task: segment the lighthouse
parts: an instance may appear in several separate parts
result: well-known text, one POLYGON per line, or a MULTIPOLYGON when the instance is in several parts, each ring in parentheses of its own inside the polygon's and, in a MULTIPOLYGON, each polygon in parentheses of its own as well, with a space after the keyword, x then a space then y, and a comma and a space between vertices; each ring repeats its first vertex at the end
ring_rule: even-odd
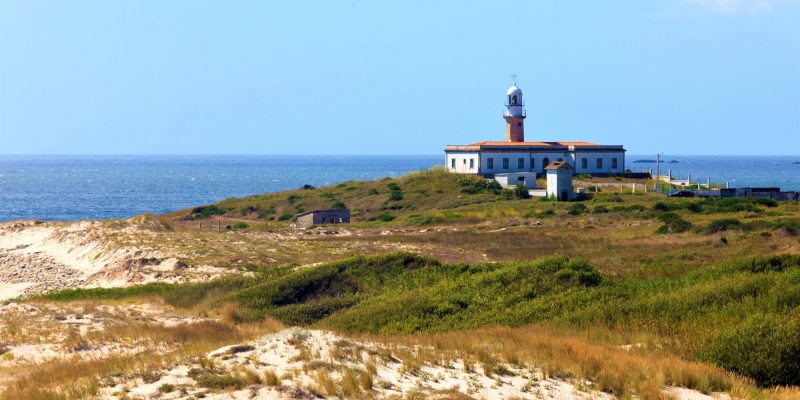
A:
POLYGON ((524 126, 525 112, 523 98, 523 94, 520 88, 516 84, 515 80, 511 87, 507 90, 506 109, 504 113, 504 117, 506 124, 505 138, 507 142, 524 142, 524 126))

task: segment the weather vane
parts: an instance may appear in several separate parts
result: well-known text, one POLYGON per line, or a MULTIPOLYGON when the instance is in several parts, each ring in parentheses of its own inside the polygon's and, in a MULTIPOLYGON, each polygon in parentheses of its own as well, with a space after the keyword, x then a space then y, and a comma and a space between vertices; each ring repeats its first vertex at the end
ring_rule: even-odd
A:
POLYGON ((517 74, 516 76, 516 74, 512 74, 511 77, 514 85, 516 85, 517 74))

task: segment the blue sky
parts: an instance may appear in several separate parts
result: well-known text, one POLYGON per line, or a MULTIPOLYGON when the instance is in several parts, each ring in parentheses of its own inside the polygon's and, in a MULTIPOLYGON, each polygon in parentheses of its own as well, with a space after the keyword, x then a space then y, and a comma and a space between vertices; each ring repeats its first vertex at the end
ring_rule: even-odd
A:
POLYGON ((517 74, 527 103, 526 140, 584 140, 607 144, 624 144, 631 154, 800 154, 800 1, 790 0, 472 1, 279 1, 0 1, 0 154, 439 154, 445 145, 503 139, 502 105, 510 74, 517 74))

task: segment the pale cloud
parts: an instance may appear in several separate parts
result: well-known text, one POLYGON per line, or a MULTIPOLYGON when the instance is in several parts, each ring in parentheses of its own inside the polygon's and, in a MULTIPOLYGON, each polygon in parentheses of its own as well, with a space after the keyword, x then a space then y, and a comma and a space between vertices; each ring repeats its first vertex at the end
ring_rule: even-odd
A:
POLYGON ((773 11, 777 7, 783 4, 797 4, 799 0, 682 0, 685 2, 719 14, 755 14, 773 11))

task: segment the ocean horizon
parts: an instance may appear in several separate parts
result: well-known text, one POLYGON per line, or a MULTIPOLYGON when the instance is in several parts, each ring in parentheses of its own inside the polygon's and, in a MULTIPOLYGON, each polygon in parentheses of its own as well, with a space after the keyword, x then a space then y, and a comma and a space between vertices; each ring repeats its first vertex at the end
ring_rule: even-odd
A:
MULTIPOLYGON (((400 176, 406 173, 444 165, 444 155, 0 155, 0 221, 27 220, 70 220, 125 218, 144 213, 163 214, 224 199, 293 189, 308 184, 318 187, 353 180, 368 180, 400 176)), ((693 181, 728 184, 732 187, 779 187, 784 190, 800 190, 800 156, 775 156, 663 155, 662 174, 670 170, 675 178, 684 179, 691 173, 693 181)), ((654 161, 655 155, 626 154, 626 168, 635 172, 655 170, 655 163, 638 161, 654 161)))

